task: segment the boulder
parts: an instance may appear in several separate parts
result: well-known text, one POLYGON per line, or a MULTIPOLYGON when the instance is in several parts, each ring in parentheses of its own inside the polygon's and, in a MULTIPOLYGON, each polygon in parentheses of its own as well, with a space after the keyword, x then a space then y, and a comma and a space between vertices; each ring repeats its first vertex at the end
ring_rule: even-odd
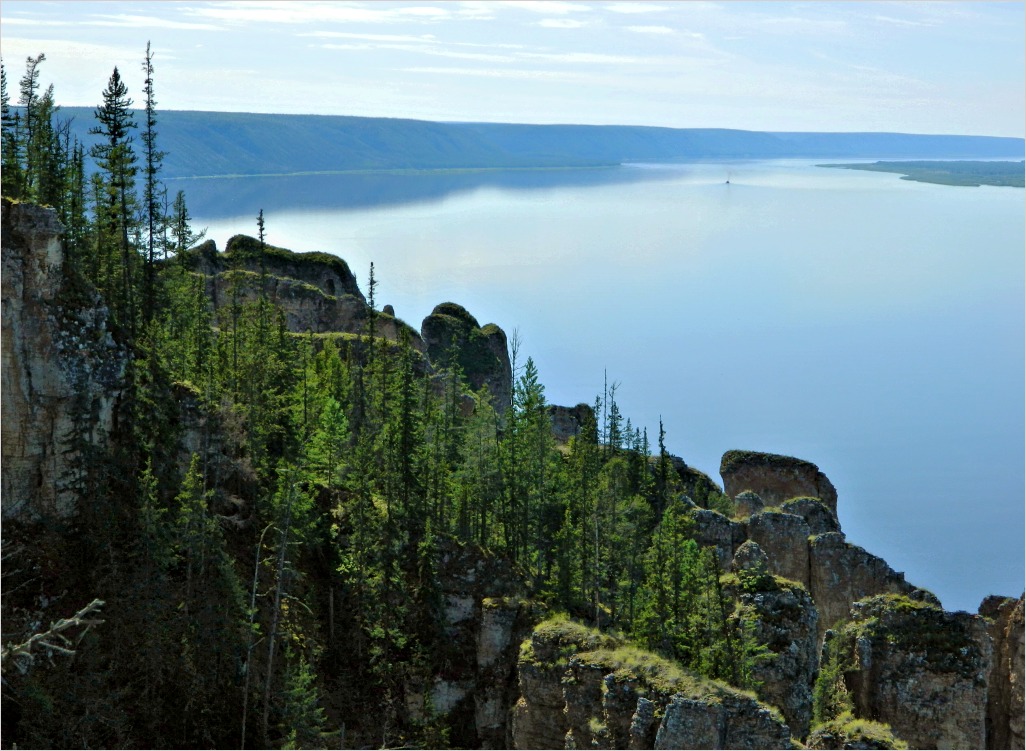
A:
POLYGON ((721 460, 720 473, 724 482, 724 492, 733 498, 745 490, 750 490, 757 494, 767 506, 778 506, 789 499, 799 497, 818 497, 836 517, 837 495, 833 485, 815 464, 795 458, 766 453, 733 450, 725 453, 721 460))
POLYGON ((809 527, 811 536, 833 532, 841 533, 840 525, 836 517, 824 503, 818 498, 803 497, 789 500, 780 507, 782 512, 799 516, 805 520, 809 527))
POLYGON ((761 512, 764 508, 765 504, 757 494, 749 490, 740 493, 734 498, 735 508, 735 516, 738 518, 747 518, 753 515, 761 512))

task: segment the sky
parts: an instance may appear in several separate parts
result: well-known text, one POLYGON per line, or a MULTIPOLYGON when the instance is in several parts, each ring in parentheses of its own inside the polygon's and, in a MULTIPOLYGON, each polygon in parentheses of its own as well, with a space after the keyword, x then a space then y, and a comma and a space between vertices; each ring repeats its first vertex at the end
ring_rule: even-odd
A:
POLYGON ((787 131, 886 131, 1024 137, 1024 99, 1024 2, 717 2, 646 0, 615 2, 422 0, 417 2, 60 2, 5 0, 0 6, 0 47, 14 100, 26 56, 44 52, 41 82, 54 84, 56 101, 65 105, 95 106, 115 64, 137 100, 141 102, 141 63, 147 41, 153 46, 158 107, 171 109, 359 115, 450 121, 619 124, 787 131))

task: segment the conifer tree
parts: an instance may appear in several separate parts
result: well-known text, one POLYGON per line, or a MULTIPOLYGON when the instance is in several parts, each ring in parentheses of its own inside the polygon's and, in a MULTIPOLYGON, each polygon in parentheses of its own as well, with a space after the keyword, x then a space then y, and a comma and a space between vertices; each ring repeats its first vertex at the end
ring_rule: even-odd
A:
POLYGON ((158 239, 162 233, 162 225, 165 219, 161 210, 161 194, 158 177, 165 154, 157 148, 157 122, 151 46, 147 41, 146 53, 142 66, 145 77, 144 85, 145 105, 144 126, 141 136, 143 151, 143 211, 145 219, 145 270, 142 313, 144 322, 149 321, 153 316, 156 304, 155 279, 155 264, 158 239))
POLYGON ((135 196, 136 156, 132 147, 131 130, 136 127, 130 108, 133 102, 116 66, 102 95, 103 102, 94 110, 98 124, 89 130, 101 138, 91 149, 91 156, 96 159, 99 172, 97 185, 99 194, 96 209, 99 252, 106 265, 105 273, 99 279, 101 291, 107 293, 112 302, 117 324, 133 338, 136 330, 137 296, 135 290, 139 256, 130 241, 135 222, 135 196))

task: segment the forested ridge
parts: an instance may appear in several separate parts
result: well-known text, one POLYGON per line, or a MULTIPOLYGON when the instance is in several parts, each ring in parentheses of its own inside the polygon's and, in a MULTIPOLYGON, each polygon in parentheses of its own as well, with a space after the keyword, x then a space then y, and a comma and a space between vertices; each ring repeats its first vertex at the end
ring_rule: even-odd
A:
MULTIPOLYGON (((184 192, 168 192, 152 56, 148 45, 141 66, 143 107, 135 111, 126 81, 115 68, 93 113, 92 146, 83 145, 40 78, 44 55, 29 59, 13 106, 3 74, 4 254, 22 239, 8 237, 8 219, 28 203, 52 208, 61 229, 58 303, 49 311, 67 352, 103 353, 117 388, 107 423, 83 386, 72 400, 67 428, 52 449, 67 459, 56 493, 73 513, 4 512, 3 747, 209 748, 456 747, 511 742, 506 722, 517 696, 516 663, 539 674, 562 668, 573 650, 588 647, 622 674, 627 665, 666 694, 672 688, 724 706, 745 706, 779 730, 785 744, 818 726, 839 734, 875 733, 883 744, 898 743, 883 725, 851 725, 852 703, 838 656, 812 691, 819 654, 800 668, 802 709, 770 710, 752 697, 777 697, 764 669, 783 652, 760 606, 785 602, 773 623, 800 622, 804 639, 816 649, 816 616, 805 585, 771 573, 760 547, 746 541, 747 561, 727 573, 738 533, 735 500, 667 451, 664 427, 652 438, 620 412, 615 381, 578 411, 573 436, 557 438, 541 375, 515 333, 508 352, 508 399, 471 384, 480 368, 505 366, 483 340, 501 335, 449 302, 434 309, 438 331, 469 331, 439 349, 377 304, 374 266, 363 298, 343 260, 326 254, 294 254, 266 242, 273 215, 254 215, 254 237, 235 237, 221 254, 193 228, 184 192), (296 330, 280 290, 356 310, 357 331, 296 330), (469 615, 500 624, 505 642, 461 643, 469 615), (726 553, 699 530, 699 520, 727 534, 726 553), (326 292, 311 275, 330 275, 326 292)), ((885 592, 905 609, 940 608, 887 568, 885 592)), ((818 536, 847 552, 835 516, 819 499, 801 499, 803 512, 826 521, 818 536)), ((598 719, 576 730, 610 736, 598 719)), ((795 460, 772 458, 791 472, 795 460)), ((803 526, 801 545, 815 537, 803 526)))

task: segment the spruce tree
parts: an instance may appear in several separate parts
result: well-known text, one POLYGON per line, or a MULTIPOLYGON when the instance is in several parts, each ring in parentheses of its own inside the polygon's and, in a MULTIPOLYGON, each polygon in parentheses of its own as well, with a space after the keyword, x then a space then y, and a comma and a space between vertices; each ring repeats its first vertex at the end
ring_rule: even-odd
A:
POLYGON ((156 304, 155 279, 155 258, 159 238, 165 218, 161 209, 161 194, 158 178, 165 152, 159 150, 156 143, 157 131, 156 103, 154 89, 151 43, 147 42, 146 54, 142 67, 146 77, 144 82, 145 112, 144 128, 141 135, 144 162, 143 171, 144 184, 143 191, 143 211, 145 219, 145 274, 143 298, 143 321, 149 321, 153 316, 156 304))
POLYGON ((136 127, 130 108, 132 101, 116 66, 102 95, 103 102, 94 110, 98 123, 89 133, 100 136, 100 141, 92 147, 90 153, 99 168, 99 194, 96 208, 98 241, 100 254, 107 264, 105 278, 100 279, 102 291, 107 293, 112 302, 117 324, 133 338, 136 330, 137 295, 135 290, 138 261, 137 254, 130 241, 135 222, 135 196, 136 156, 132 147, 131 130, 136 127), (120 274, 112 273, 120 265, 120 274))

